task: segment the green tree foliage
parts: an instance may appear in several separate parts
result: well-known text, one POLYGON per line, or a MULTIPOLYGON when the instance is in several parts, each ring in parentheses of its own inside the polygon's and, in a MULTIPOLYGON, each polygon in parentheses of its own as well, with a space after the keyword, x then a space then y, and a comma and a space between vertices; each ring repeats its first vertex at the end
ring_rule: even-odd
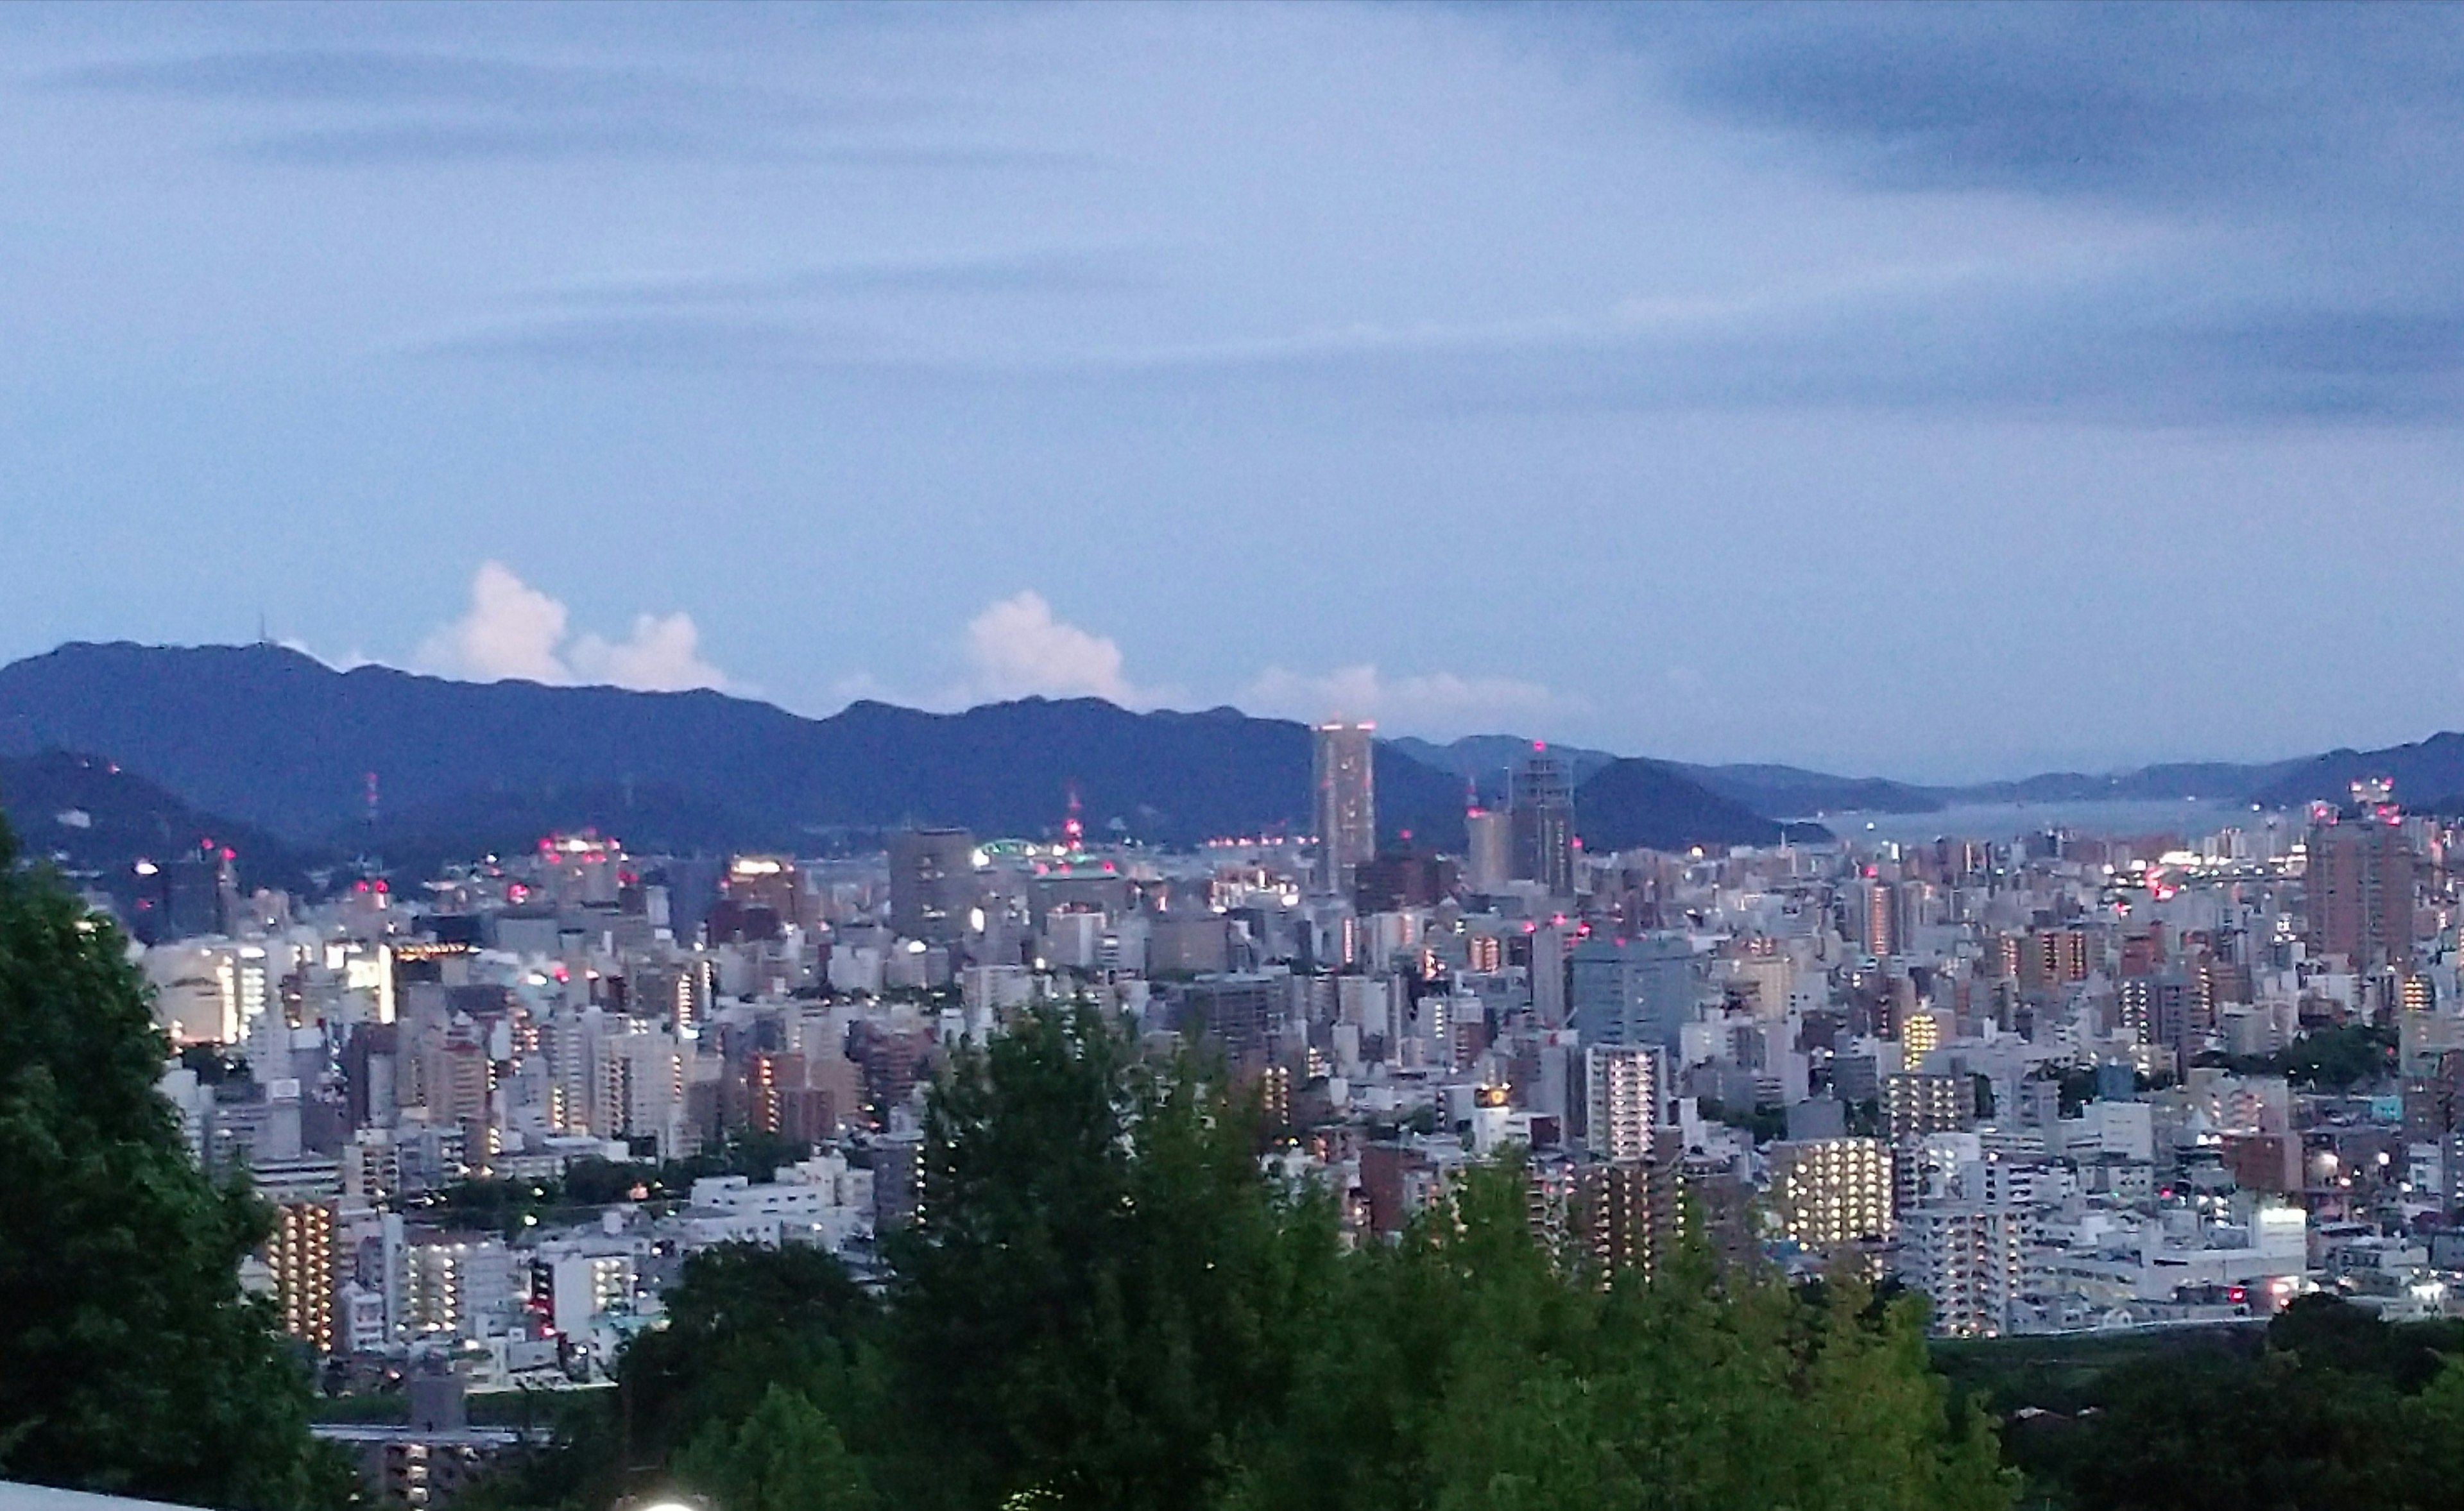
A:
POLYGON ((740 1426, 714 1418, 675 1459, 675 1477, 683 1485, 729 1511, 871 1511, 878 1503, 863 1463, 848 1450, 834 1422, 809 1399, 783 1386, 772 1385, 740 1426))
POLYGON ((2058 1369, 2038 1369, 2034 1339, 1986 1347, 1963 1359, 1960 1371, 1990 1391, 1999 1411, 2035 1405, 2057 1414, 2013 1439, 2013 1456, 2029 1474, 2032 1502, 2086 1511, 2182 1511, 2365 1506, 2405 1511, 2454 1506, 2464 1469, 2464 1325, 2443 1322, 2389 1325, 2360 1307, 2324 1296, 2300 1299, 2271 1322, 2263 1339, 2184 1338, 2068 1345, 2058 1369))
POLYGON ((13 842, 0 823, 0 1478, 206 1505, 274 1510, 333 1502, 347 1494, 347 1478, 308 1434, 310 1377, 263 1305, 240 1292, 238 1263, 269 1232, 266 1208, 242 1193, 217 1189, 194 1167, 157 1083, 166 1053, 120 934, 45 876, 13 868, 13 842))
POLYGON ((1875 1303, 1861 1287, 1842 1283, 1812 1303, 1767 1275, 1718 1276, 1701 1250, 1688 1247, 1661 1276, 1619 1275, 1605 1289, 1557 1272, 1529 1238, 1522 1173, 1511 1167, 1474 1172, 1453 1204, 1418 1224, 1399 1246, 1358 1254, 1340 1278, 1343 1293, 1303 1364, 1295 1399, 1313 1403, 1248 1465, 1228 1500, 1234 1506, 1521 1511, 1525 1508, 1913 1507, 2001 1508, 2013 1493, 1982 1417, 1953 1412, 1925 1361, 1920 1303, 1875 1303))
POLYGON ((1025 1491, 1046 1491, 1070 1506, 1181 1507, 1217 1478, 1229 1452, 1282 1412, 1290 1362, 1334 1254, 1332 1222, 1322 1202, 1282 1200, 1259 1172, 1254 1113, 1186 1059, 1154 1064, 1089 1007, 1036 1013, 979 1058, 961 1062, 936 1091, 927 1120, 920 1225, 892 1246, 892 1378, 922 1474, 898 1486, 909 1501, 979 1507, 1025 1491))
POLYGON ((669 1326, 636 1339, 624 1356, 622 1389, 626 1433, 636 1463, 657 1464, 700 1436, 712 1423, 732 1424, 749 1419, 774 1388, 788 1390, 807 1404, 828 1407, 854 1427, 872 1384, 880 1323, 878 1305, 848 1276, 836 1258, 806 1246, 769 1251, 747 1245, 716 1249, 693 1257, 671 1299, 669 1326))
POLYGON ((621 1363, 620 1411, 569 1435, 562 1478, 536 1472, 487 1492, 489 1504, 592 1507, 674 1484, 725 1511, 866 1506, 1483 1511, 1562 1507, 2000 1510, 2013 1495, 1981 1415, 1952 1409, 1924 1355, 1921 1305, 1844 1282, 1804 1295, 1770 1276, 1723 1274, 1690 1246, 1652 1279, 1567 1275, 1531 1239, 1520 1170, 1479 1171, 1397 1242, 1343 1250, 1330 1202, 1264 1175, 1252 1110, 1201 1063, 1150 1059, 1090 1010, 1031 1014, 1013 1034, 953 1067, 929 1110, 920 1226, 890 1242, 894 1279, 877 1305, 821 1254, 737 1249, 697 1257, 671 1297, 671 1326, 635 1342, 621 1363))

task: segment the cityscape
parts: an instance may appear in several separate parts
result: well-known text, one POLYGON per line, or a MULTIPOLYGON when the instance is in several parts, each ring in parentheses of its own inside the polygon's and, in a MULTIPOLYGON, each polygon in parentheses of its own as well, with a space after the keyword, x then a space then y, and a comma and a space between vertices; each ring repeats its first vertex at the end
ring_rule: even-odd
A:
POLYGON ((2464 5, 21 5, 0 21, 0 1511, 2431 1511, 2464 1503, 2464 668, 2455 655, 2464 5))

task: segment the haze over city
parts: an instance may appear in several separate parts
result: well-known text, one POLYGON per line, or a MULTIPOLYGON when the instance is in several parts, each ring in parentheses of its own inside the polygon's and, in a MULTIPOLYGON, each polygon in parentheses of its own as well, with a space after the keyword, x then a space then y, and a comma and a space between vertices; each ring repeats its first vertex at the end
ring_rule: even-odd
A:
POLYGON ((12 8, 0 15, 0 376, 2 661, 74 640, 295 642, 335 665, 367 659, 458 676, 729 688, 818 714, 861 695, 937 709, 1031 693, 1376 720, 1397 734, 1522 733, 1691 760, 1783 760, 1925 780, 2393 744, 2464 720, 2464 672, 2446 566, 2459 556, 2458 13, 2446 8, 12 8))

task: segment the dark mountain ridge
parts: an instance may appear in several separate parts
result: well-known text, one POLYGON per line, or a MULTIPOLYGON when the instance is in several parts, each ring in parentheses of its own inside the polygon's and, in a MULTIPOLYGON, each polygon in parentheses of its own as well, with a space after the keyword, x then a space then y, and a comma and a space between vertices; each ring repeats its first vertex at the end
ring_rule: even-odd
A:
MULTIPOLYGON (((259 826, 294 845, 344 851, 506 847, 556 827, 596 822, 641 847, 797 846, 816 833, 947 821, 993 834, 1039 835, 1056 831, 1074 790, 1090 832, 1169 843, 1307 825, 1311 739, 1307 726, 1233 711, 1132 712, 1101 700, 1030 698, 941 714, 862 701, 823 720, 712 691, 648 693, 607 688, 454 682, 369 665, 341 672, 277 646, 153 647, 77 643, 0 668, 0 756, 55 749, 99 752, 145 775, 197 809, 259 826), (373 829, 366 805, 370 773, 379 798, 373 829)), ((1759 843, 1774 826, 1675 775, 1645 796, 1617 787, 1576 794, 1581 823, 1695 843, 1759 843)), ((1442 849, 1463 844, 1463 779, 1387 747, 1377 768, 1381 828, 1442 849)))
POLYGON ((0 812, 5 812, 26 856, 50 862, 70 877, 95 886, 126 904, 137 888, 133 867, 142 861, 163 863, 186 856, 231 850, 243 886, 299 889, 322 857, 299 852, 253 825, 217 815, 205 814, 139 775, 104 758, 47 750, 28 756, 0 757, 0 812))

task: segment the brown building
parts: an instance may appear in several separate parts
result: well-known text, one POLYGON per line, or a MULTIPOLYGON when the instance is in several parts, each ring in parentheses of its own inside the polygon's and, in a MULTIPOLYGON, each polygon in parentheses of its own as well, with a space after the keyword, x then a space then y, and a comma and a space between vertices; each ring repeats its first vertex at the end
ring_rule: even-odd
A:
POLYGON ((2317 954, 2341 954, 2362 969, 2380 965, 2409 966, 2412 955, 2416 860, 2396 824, 2372 817, 2316 823, 2307 836, 2304 887, 2308 946, 2317 954))

